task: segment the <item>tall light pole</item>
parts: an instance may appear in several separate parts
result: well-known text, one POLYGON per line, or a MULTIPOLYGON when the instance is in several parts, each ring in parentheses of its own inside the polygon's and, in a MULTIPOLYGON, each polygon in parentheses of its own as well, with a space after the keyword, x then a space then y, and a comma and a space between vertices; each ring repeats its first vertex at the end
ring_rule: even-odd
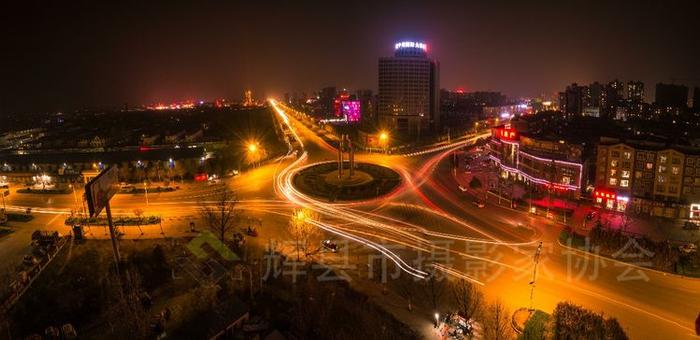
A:
POLYGON ((542 243, 541 240, 536 250, 533 260, 534 264, 533 269, 533 274, 531 282, 529 283, 531 287, 530 298, 530 311, 534 311, 533 304, 534 292, 536 280, 537 268, 539 261, 541 253, 542 247, 542 243))
POLYGON ((143 182, 144 186, 145 194, 146 204, 148 207, 149 203, 148 196, 148 191, 147 182, 145 181, 143 182))
POLYGON ((247 151, 254 167, 257 166, 257 160, 259 149, 259 145, 255 142, 250 142, 247 147, 247 151))
POLYGON ((383 131, 380 134, 379 138, 380 142, 384 147, 385 151, 385 153, 388 153, 388 142, 389 136, 387 132, 383 131))
POLYGON ((77 196, 76 198, 75 188, 74 184, 69 184, 69 186, 72 190, 72 193, 74 201, 74 205, 75 209, 78 209, 77 196))

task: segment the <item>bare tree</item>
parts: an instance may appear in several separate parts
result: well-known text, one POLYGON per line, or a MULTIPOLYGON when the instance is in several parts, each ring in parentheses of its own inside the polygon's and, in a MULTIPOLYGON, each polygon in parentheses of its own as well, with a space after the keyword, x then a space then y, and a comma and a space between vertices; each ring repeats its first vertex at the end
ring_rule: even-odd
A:
POLYGON ((447 282, 445 278, 437 276, 438 271, 433 267, 431 274, 426 282, 426 288, 431 300, 434 311, 438 313, 439 305, 442 300, 447 282))
POLYGON ((396 281, 397 285, 397 291, 401 296, 407 300, 407 307, 409 311, 413 311, 413 299, 416 292, 416 282, 414 277, 403 272, 400 276, 398 281, 396 281))
POLYGON ((495 340, 499 340, 512 339, 514 336, 513 330, 510 323, 510 315, 508 311, 500 300, 498 300, 493 303, 488 305, 482 319, 483 324, 484 338, 495 340))
POLYGON ((474 319, 480 312, 483 306, 483 295, 473 284, 463 279, 453 283, 451 289, 458 313, 467 320, 474 319))
POLYGON ((234 209, 237 202, 237 194, 227 188, 225 188, 216 198, 213 204, 209 205, 200 202, 200 214, 209 229, 223 242, 225 241, 225 235, 233 229, 237 211, 234 209))
POLYGON ((305 255, 308 254, 311 239, 316 236, 318 232, 318 228, 309 222, 317 219, 317 215, 311 211, 306 209, 302 209, 294 212, 294 213, 289 223, 289 230, 294 239, 297 253, 297 261, 300 261, 300 252, 303 251, 305 255))
POLYGON ((142 230, 141 225, 143 221, 144 210, 139 208, 137 208, 133 210, 133 212, 137 219, 137 227, 138 227, 141 234, 142 235, 144 234, 142 230))
POLYGON ((108 306, 107 312, 111 333, 126 337, 130 337, 142 339, 147 337, 149 329, 149 320, 148 315, 142 300, 144 291, 141 286, 141 278, 136 272, 127 270, 125 278, 121 278, 115 274, 108 276, 108 293, 111 300, 108 306))

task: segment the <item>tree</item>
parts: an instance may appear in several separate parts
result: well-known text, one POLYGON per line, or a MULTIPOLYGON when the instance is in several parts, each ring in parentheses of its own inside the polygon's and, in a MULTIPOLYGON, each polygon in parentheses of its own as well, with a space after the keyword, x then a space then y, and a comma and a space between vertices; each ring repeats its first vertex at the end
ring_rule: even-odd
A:
POLYGON ((403 272, 397 282, 397 290, 400 295, 407 300, 407 307, 409 311, 413 311, 413 298, 415 294, 416 290, 416 283, 414 277, 403 272))
POLYGON ((300 261, 300 252, 303 251, 305 255, 308 254, 310 240, 318 233, 317 227, 309 222, 318 219, 317 215, 306 209, 301 209, 295 211, 289 223, 289 230, 294 239, 297 255, 297 261, 300 261))
POLYGON ((467 320, 474 319, 481 311, 483 304, 483 295, 473 284, 463 279, 453 283, 451 289, 458 313, 467 320))
POLYGON ((553 335, 555 339, 580 339, 584 333, 586 338, 599 339, 627 340, 627 337, 623 330, 615 319, 604 319, 602 315, 593 312, 589 310, 570 303, 564 302, 557 305, 553 314, 553 335))
POLYGON ((446 285, 446 280, 442 277, 437 276, 438 271, 433 267, 431 274, 427 280, 426 284, 426 288, 429 295, 431 299, 432 306, 435 312, 438 312, 439 306, 442 300, 446 285))
POLYGON ((224 243, 226 233, 232 230, 237 213, 235 206, 237 202, 237 195, 226 187, 218 196, 212 205, 207 205, 202 202, 200 205, 200 213, 207 227, 224 243))
POLYGON ((144 234, 142 230, 141 226, 143 219, 144 210, 139 208, 137 208, 133 210, 133 212, 137 219, 137 226, 139 229, 142 235, 144 234))
POLYGON ((483 324, 484 336, 486 339, 499 340, 510 339, 514 337, 513 330, 510 324, 510 314, 501 301, 497 300, 487 307, 482 320, 483 324))
POLYGON ((472 189, 478 189, 482 187, 482 183, 481 182, 477 177, 473 177, 469 183, 469 187, 472 189))

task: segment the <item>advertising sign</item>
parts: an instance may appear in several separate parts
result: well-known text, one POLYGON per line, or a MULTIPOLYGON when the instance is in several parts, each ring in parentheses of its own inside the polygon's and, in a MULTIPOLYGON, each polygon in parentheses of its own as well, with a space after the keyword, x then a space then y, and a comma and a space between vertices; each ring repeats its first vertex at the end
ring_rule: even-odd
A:
POLYGON ((104 208, 108 203, 109 199, 117 193, 119 189, 118 172, 117 167, 112 166, 90 181, 85 187, 85 195, 87 199, 89 213, 91 217, 96 217, 104 208))
POLYGON ((360 121, 361 115, 360 105, 360 101, 354 100, 347 100, 342 102, 341 106, 342 108, 342 114, 348 122, 356 122, 360 121))

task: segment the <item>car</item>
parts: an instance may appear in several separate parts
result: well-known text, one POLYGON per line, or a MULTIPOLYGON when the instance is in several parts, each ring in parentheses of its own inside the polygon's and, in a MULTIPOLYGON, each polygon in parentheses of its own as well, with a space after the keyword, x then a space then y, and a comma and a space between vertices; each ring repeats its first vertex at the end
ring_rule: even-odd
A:
POLYGON ((35 265, 40 262, 33 256, 31 255, 24 255, 23 260, 23 264, 27 266, 31 266, 35 265))
POLYGON ((249 226, 246 233, 248 236, 257 237, 258 235, 258 233, 255 227, 251 227, 249 226))
POLYGON ((700 224, 699 224, 696 222, 690 221, 686 221, 684 224, 683 229, 688 230, 696 230, 700 229, 700 224))
POLYGON ((462 192, 466 192, 467 190, 467 188, 463 187, 465 186, 459 185, 458 187, 462 192))
POLYGON ((473 202, 472 200, 472 204, 473 204, 479 208, 484 208, 485 206, 485 205, 482 201, 478 200, 474 200, 473 202))
POLYGON ((337 252, 338 248, 336 243, 332 242, 332 241, 327 239, 322 241, 322 247, 334 253, 337 252))
POLYGON ((683 252, 681 253, 689 254, 694 253, 697 251, 697 247, 695 244, 691 243, 687 243, 680 246, 679 247, 679 251, 683 252))

